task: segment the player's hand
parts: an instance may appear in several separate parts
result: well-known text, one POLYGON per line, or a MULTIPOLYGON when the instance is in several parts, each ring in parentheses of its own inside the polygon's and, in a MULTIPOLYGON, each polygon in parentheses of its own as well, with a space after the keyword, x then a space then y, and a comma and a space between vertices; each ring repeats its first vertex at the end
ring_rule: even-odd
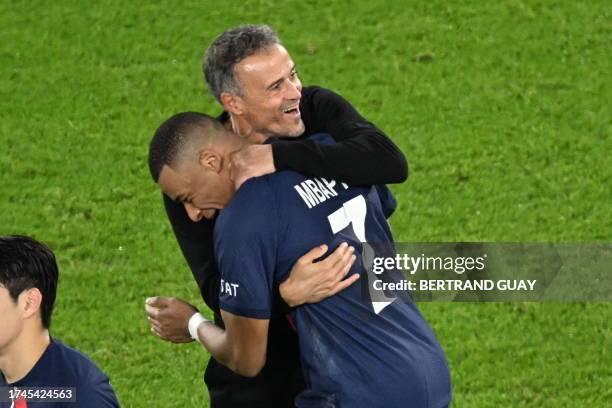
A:
POLYGON ((147 317, 151 325, 151 331, 161 339, 175 343, 187 343, 193 341, 189 333, 188 326, 189 320, 193 314, 197 312, 196 308, 182 300, 172 297, 153 297, 146 299, 145 306, 147 317))
POLYGON ((299 259, 293 267, 288 278, 280 285, 280 292, 281 296, 289 306, 294 307, 306 303, 316 303, 339 292, 352 284, 359 278, 359 274, 354 274, 346 279, 344 278, 352 266, 356 259, 354 248, 343 242, 336 250, 325 259, 319 262, 314 262, 326 253, 328 249, 326 245, 314 248, 299 259))
POLYGON ((237 190, 246 180, 251 178, 261 176, 275 172, 276 170, 274 163, 272 151, 272 145, 251 145, 243 148, 233 153, 230 158, 230 177, 233 181, 237 190))

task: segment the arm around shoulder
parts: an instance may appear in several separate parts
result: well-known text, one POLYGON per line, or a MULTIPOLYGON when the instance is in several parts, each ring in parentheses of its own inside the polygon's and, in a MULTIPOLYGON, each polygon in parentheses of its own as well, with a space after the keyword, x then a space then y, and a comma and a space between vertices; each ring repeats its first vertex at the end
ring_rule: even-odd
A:
POLYGON ((274 164, 277 170, 292 170, 320 177, 334 178, 355 185, 383 184, 404 182, 408 176, 408 163, 403 153, 384 132, 360 115, 354 107, 340 95, 323 88, 311 89, 308 101, 305 105, 303 118, 306 125, 306 134, 325 133, 330 134, 337 144, 319 144, 307 139, 280 142, 273 145, 274 164))

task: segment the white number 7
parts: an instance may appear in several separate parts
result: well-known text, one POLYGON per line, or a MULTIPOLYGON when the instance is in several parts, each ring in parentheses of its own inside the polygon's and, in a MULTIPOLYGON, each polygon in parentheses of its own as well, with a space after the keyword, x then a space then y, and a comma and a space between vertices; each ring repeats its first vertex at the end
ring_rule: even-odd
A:
MULTIPOLYGON (((344 203, 342 207, 330 214, 328 218, 332 231, 335 234, 352 224, 354 233, 361 243, 366 243, 365 222, 367 211, 367 207, 365 199, 363 195, 359 195, 344 203)), ((377 298, 377 301, 372 301, 372 305, 375 313, 378 314, 386 307, 393 302, 394 299, 385 297, 382 293, 371 294, 372 298, 377 298)), ((373 251, 369 245, 363 245, 363 260, 369 259, 373 260, 373 251)), ((364 265, 367 271, 371 269, 371 265, 364 265)))
POLYGON ((332 232, 335 234, 345 228, 351 223, 356 236, 361 243, 366 242, 365 229, 365 221, 367 210, 366 202, 363 196, 359 195, 344 203, 342 207, 328 216, 328 220, 332 229, 332 232))

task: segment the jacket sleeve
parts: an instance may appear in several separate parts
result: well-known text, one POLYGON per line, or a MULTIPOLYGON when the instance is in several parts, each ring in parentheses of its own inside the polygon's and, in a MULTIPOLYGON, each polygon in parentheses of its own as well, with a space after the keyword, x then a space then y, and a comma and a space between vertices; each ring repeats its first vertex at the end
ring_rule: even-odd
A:
POLYGON ((383 184, 404 182, 408 176, 408 164, 401 150, 381 130, 361 116, 351 104, 338 94, 322 88, 315 88, 302 108, 302 118, 306 126, 305 137, 317 133, 328 133, 336 140, 337 144, 327 145, 319 144, 303 138, 278 141, 272 145, 275 168, 279 171, 291 170, 314 176, 332 178, 356 185, 383 184))
POLYGON ((215 314, 219 316, 219 300, 220 278, 214 257, 213 239, 214 221, 203 219, 196 223, 189 219, 182 205, 173 201, 163 193, 163 198, 165 209, 182 252, 198 285, 201 294, 206 304, 215 314))

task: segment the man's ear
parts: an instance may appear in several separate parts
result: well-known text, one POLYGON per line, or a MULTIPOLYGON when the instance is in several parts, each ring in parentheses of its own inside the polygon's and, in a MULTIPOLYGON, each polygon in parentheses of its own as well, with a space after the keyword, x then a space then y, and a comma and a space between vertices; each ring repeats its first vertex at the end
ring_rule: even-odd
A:
POLYGON ((204 167, 207 170, 213 171, 217 173, 221 172, 222 166, 222 159, 221 155, 217 152, 213 150, 209 149, 204 149, 199 152, 199 156, 198 158, 200 166, 204 167))
POLYGON ((243 106, 243 102, 241 97, 235 94, 227 92, 221 92, 220 96, 220 100, 222 105, 225 110, 232 114, 237 115, 241 115, 244 113, 243 106))
POLYGON ((38 288, 30 288, 21 293, 19 297, 20 306, 23 312, 24 319, 28 319, 33 317, 39 312, 42 301, 42 294, 38 288))

